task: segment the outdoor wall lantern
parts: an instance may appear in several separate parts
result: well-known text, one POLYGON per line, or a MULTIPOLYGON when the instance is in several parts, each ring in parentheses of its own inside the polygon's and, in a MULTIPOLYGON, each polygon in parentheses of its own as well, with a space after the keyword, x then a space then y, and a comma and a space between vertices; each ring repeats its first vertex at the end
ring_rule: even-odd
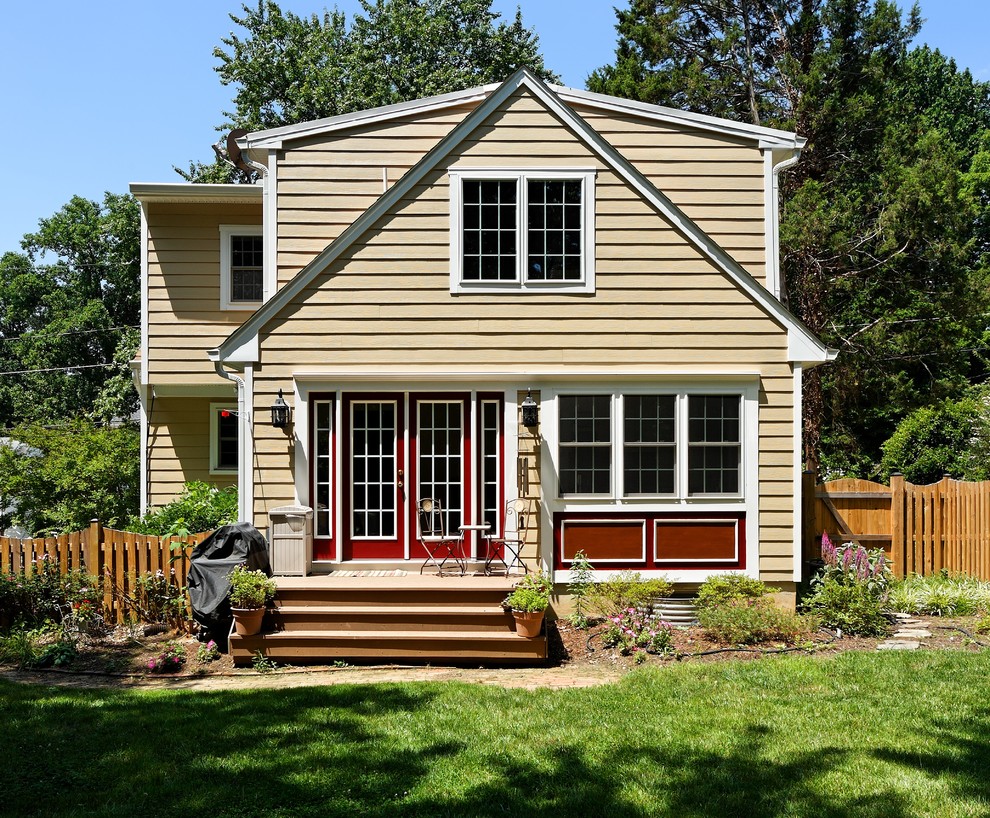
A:
POLYGON ((271 407, 272 425, 275 428, 283 429, 288 426, 290 415, 290 406, 284 401, 282 389, 279 389, 278 397, 271 407))
POLYGON ((539 408, 537 402, 531 397, 531 390, 527 390, 527 395, 521 404, 522 414, 522 421, 523 425, 529 428, 536 427, 539 421, 539 408))

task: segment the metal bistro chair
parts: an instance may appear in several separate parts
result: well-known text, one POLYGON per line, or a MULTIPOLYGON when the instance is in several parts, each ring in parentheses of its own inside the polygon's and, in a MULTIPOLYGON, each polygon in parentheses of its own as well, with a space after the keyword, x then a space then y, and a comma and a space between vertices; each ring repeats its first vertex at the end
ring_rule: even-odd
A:
POLYGON ((517 564, 523 568, 524 573, 528 573, 528 567, 522 558, 521 553, 525 539, 525 512, 527 508, 527 500, 515 499, 507 502, 505 506, 502 528, 500 534, 483 534, 487 549, 485 568, 485 575, 491 575, 493 563, 501 563, 507 576, 512 566, 517 564))
MULTIPOLYGON (((455 536, 446 532, 445 516, 438 500, 431 498, 423 498, 418 503, 419 539, 428 555, 421 568, 420 573, 430 564, 437 569, 438 576, 446 576, 445 567, 450 560, 457 566, 457 573, 463 576, 466 571, 466 560, 463 554, 463 535, 459 533, 455 536)), ((447 569, 448 573, 453 573, 453 569, 447 569)))

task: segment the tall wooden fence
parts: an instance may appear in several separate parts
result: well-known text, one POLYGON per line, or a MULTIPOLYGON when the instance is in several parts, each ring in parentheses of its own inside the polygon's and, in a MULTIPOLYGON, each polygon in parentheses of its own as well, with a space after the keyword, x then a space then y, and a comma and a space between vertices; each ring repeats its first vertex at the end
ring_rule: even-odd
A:
POLYGON ((947 478, 930 485, 913 485, 898 475, 891 476, 891 486, 855 479, 844 479, 816 485, 813 474, 806 474, 804 484, 804 553, 806 561, 820 558, 821 533, 826 531, 834 543, 852 541, 869 548, 883 548, 891 562, 896 576, 914 573, 926 575, 940 572, 963 573, 990 581, 990 481, 964 482, 947 478))
POLYGON ((124 621, 127 610, 122 597, 134 597, 135 577, 160 571, 179 588, 185 587, 191 549, 208 535, 209 531, 182 537, 161 537, 105 528, 95 519, 87 529, 48 538, 20 538, 0 537, 0 573, 30 573, 39 561, 51 561, 63 575, 72 570, 81 569, 101 579, 105 615, 111 620, 124 621))

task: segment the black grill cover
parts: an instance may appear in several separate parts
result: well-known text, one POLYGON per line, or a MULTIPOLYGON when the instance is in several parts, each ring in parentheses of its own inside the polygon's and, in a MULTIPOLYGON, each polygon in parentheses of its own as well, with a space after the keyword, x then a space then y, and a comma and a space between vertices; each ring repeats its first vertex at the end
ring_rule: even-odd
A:
POLYGON ((226 650, 228 636, 232 620, 229 598, 231 587, 228 577, 237 565, 246 565, 249 570, 261 570, 268 576, 272 575, 267 543, 263 535, 250 523, 239 523, 218 528, 193 550, 187 580, 187 587, 194 619, 201 625, 201 640, 213 639, 222 650, 226 650))

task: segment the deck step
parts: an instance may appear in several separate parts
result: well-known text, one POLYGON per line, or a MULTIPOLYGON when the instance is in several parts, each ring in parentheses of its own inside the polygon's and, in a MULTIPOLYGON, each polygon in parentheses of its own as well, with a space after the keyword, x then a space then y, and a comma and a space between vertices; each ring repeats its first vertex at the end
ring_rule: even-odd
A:
POLYGON ((353 631, 392 630, 415 631, 432 630, 505 632, 514 630, 513 617, 500 606, 482 605, 386 605, 283 605, 278 606, 273 617, 276 629, 285 631, 312 630, 324 628, 353 631))
POLYGON ((231 635, 230 652, 236 665, 250 664, 258 652, 267 659, 297 662, 327 662, 339 659, 358 661, 397 661, 421 663, 442 661, 449 664, 482 663, 541 664, 547 659, 546 637, 527 639, 512 633, 496 634, 486 631, 464 631, 434 630, 392 632, 376 632, 320 629, 312 630, 285 631, 254 636, 231 635))

